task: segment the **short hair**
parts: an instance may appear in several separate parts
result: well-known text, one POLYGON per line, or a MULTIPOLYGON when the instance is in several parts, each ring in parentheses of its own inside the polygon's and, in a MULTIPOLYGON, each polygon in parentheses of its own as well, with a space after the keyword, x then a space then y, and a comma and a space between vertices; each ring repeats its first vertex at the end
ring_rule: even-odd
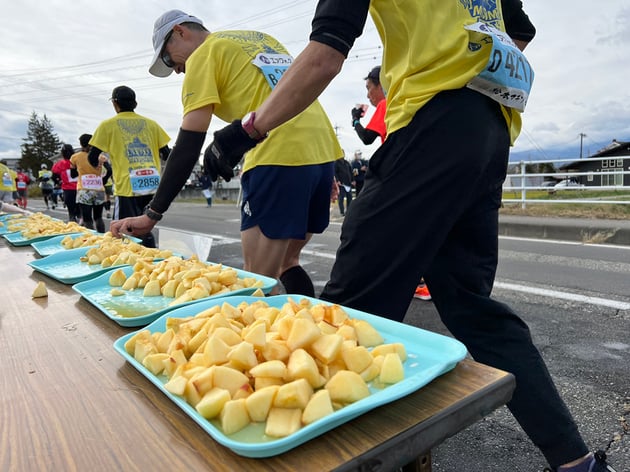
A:
POLYGON ((69 159, 74 153, 74 149, 72 145, 68 144, 64 144, 61 149, 61 155, 62 155, 64 159, 69 159))
POLYGON ((79 137, 79 141, 82 148, 84 148, 88 147, 90 141, 93 135, 85 133, 87 134, 83 134, 79 137))

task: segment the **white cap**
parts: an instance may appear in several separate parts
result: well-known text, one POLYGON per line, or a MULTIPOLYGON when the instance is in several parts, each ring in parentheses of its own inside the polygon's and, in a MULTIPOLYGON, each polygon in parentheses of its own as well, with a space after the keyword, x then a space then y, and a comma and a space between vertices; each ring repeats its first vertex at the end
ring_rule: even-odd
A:
POLYGON ((152 40, 153 41, 154 55, 148 71, 153 75, 159 77, 167 77, 172 73, 173 69, 167 66, 162 60, 160 54, 164 45, 165 38, 174 26, 184 23, 189 22, 197 23, 203 25, 202 20, 178 10, 170 10, 162 15, 155 21, 152 40))

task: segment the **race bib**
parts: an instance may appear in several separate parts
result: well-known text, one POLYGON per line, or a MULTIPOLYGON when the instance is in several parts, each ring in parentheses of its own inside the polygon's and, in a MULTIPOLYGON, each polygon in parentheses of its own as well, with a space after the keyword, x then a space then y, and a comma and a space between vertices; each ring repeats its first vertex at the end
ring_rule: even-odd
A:
POLYGON ((86 190, 96 190, 98 191, 103 190, 103 186, 102 177, 98 175, 92 174, 85 174, 80 176, 81 183, 81 187, 86 190))
POLYGON ((482 22, 478 22, 465 28, 469 30, 485 34, 492 38, 492 49, 488 62, 483 71, 469 82, 466 86, 485 95, 505 106, 523 112, 525 108, 531 89, 534 77, 534 71, 524 55, 516 46, 508 34, 482 22))
POLYGON ((130 180, 132 191, 134 195, 142 195, 153 194, 157 190, 160 180, 160 175, 158 171, 154 166, 150 168, 134 169, 130 171, 130 180))
POLYGON ((18 181, 16 184, 16 188, 22 190, 27 188, 27 186, 26 182, 22 181, 18 181))
POLYGON ((9 173, 3 173, 2 180, 3 186, 7 187, 11 187, 13 184, 13 180, 10 175, 9 173))
POLYGON ((273 89, 284 73, 294 60, 289 54, 278 54, 258 53, 252 62, 254 65, 260 69, 269 85, 273 89))

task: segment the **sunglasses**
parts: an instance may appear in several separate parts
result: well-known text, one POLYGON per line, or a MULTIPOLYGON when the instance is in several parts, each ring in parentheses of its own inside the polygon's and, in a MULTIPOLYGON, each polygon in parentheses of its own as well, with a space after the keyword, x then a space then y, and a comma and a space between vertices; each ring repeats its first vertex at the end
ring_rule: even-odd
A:
POLYGON ((168 42, 171 38, 174 30, 172 30, 166 35, 160 56, 161 59, 166 66, 170 68, 174 68, 175 64, 172 59, 169 53, 166 52, 166 46, 168 42))

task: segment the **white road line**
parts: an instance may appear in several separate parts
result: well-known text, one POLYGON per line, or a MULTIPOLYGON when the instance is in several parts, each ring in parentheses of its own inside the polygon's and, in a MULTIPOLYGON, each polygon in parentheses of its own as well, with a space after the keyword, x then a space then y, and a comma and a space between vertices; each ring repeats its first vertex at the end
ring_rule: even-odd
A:
POLYGON ((509 290, 561 299, 577 302, 585 303, 613 308, 621 310, 630 310, 630 303, 623 302, 596 297, 586 296, 572 293, 532 287, 502 282, 495 282, 494 287, 509 290))
MULTIPOLYGON (((500 282, 496 281, 494 287, 502 289, 515 291, 554 298, 608 307, 621 310, 630 310, 630 303, 612 300, 596 297, 592 297, 576 294, 515 284, 500 282)), ((223 235, 215 234, 206 234, 213 239, 213 245, 240 244, 240 239, 227 237, 223 235)), ((335 259, 335 253, 305 249, 301 252, 305 255, 333 260, 335 259)), ((543 242, 552 242, 564 244, 584 244, 571 242, 532 239, 532 241, 543 242)), ((528 238, 505 237, 505 239, 514 239, 527 240, 528 238)), ((613 246, 617 249, 621 246, 613 246)), ((602 245, 592 245, 600 247, 602 245)))
POLYGON ((630 250, 630 246, 622 245, 604 244, 590 243, 586 243, 578 241, 569 241, 549 239, 543 239, 531 238, 512 236, 499 236, 499 239, 519 241, 523 241, 539 243, 543 243, 565 245, 582 246, 586 246, 594 248, 612 248, 617 249, 630 250))

